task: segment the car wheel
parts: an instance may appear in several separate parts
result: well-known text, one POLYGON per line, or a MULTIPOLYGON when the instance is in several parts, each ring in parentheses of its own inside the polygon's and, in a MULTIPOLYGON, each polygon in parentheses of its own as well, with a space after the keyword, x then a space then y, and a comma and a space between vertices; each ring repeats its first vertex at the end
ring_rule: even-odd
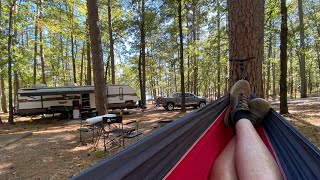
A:
POLYGON ((170 111, 172 111, 174 108, 174 104, 172 103, 168 103, 167 105, 167 109, 170 111))
POLYGON ((201 108, 205 106, 207 104, 204 102, 200 102, 199 104, 199 108, 201 108))

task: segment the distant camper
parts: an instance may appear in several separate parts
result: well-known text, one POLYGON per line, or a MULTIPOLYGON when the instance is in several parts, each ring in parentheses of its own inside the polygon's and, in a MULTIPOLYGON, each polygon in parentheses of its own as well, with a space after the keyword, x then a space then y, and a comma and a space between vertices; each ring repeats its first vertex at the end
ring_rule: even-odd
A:
MULTIPOLYGON (((63 113, 70 112, 75 109, 82 111, 90 111, 95 110, 95 101, 94 86, 78 86, 69 83, 65 86, 59 87, 47 87, 44 85, 35 85, 31 88, 23 88, 18 91, 18 100, 17 115, 22 116, 56 113, 63 113)), ((131 109, 136 107, 137 99, 137 95, 134 89, 127 85, 107 85, 108 109, 131 109)))

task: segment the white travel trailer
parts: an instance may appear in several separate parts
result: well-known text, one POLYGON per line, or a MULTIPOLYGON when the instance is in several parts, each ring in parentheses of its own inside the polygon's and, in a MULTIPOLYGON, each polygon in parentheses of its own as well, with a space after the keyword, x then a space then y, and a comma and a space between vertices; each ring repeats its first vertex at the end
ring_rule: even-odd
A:
MULTIPOLYGON (((26 88, 18 90, 18 100, 17 115, 22 116, 43 114, 58 113, 68 113, 75 109, 79 109, 81 111, 91 111, 95 110, 95 101, 94 86, 76 86, 73 84, 68 84, 67 86, 57 87, 48 87, 41 85, 34 86, 33 88, 26 88)), ((106 85, 107 89, 108 109, 130 109, 136 107, 137 99, 137 95, 134 89, 127 85, 106 85)))

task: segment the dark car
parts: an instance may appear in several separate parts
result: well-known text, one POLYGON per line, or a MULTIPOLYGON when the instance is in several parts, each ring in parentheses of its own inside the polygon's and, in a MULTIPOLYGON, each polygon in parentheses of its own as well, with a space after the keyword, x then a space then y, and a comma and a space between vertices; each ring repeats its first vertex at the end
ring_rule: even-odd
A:
MULTIPOLYGON (((176 107, 181 107, 181 93, 179 92, 175 94, 174 97, 170 98, 165 98, 161 97, 157 99, 157 104, 164 107, 165 109, 170 111, 174 109, 176 107)), ((189 106, 196 108, 200 108, 206 105, 206 99, 202 97, 197 96, 191 93, 185 93, 185 103, 186 107, 191 107, 189 106)))

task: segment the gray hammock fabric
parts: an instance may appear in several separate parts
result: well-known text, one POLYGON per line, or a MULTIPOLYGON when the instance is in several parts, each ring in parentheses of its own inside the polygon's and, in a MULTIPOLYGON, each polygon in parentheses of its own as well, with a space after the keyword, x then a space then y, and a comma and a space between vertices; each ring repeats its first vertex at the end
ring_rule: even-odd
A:
MULTIPOLYGON (((200 109, 194 111, 157 130, 148 136, 132 144, 116 154, 103 160, 92 167, 85 170, 71 179, 151 179, 162 179, 168 175, 174 167, 179 166, 180 161, 185 155, 194 145, 197 141, 217 119, 223 112, 229 103, 229 96, 227 95, 200 109)), ((279 165, 283 172, 284 179, 320 179, 320 153, 318 149, 304 137, 281 116, 272 109, 264 122, 262 131, 267 138, 275 156, 278 160, 279 165)), ((198 174, 194 175, 200 179, 206 179, 201 177, 208 177, 208 175, 198 174)), ((184 169, 186 174, 194 174, 191 169, 184 169)), ((204 154, 197 154, 197 156, 209 156, 204 154)), ((216 146, 221 150, 225 147, 220 146, 216 146)), ((223 134, 216 134, 220 136, 223 137, 223 134)), ((219 131, 219 133, 224 133, 224 131, 219 131)))

